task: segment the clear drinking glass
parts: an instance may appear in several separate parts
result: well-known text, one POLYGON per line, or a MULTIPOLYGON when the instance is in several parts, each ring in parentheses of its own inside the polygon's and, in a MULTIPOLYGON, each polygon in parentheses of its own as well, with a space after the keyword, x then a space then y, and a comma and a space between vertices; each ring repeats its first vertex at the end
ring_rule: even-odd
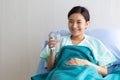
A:
POLYGON ((60 41, 61 37, 60 33, 55 32, 51 32, 53 33, 50 33, 49 37, 52 37, 55 41, 56 39, 57 43, 56 46, 51 49, 55 52, 59 52, 60 46, 60 41))

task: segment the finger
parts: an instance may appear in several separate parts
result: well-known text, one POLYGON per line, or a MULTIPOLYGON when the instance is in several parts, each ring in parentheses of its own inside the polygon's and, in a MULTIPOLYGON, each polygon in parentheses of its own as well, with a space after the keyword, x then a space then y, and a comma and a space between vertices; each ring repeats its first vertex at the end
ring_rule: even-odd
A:
POLYGON ((49 48, 52 48, 56 46, 53 44, 49 44, 49 48))
POLYGON ((69 63, 68 61, 67 65, 72 66, 77 64, 74 63, 69 63))
POLYGON ((49 40, 49 44, 52 45, 50 44, 55 44, 56 42, 56 40, 50 39, 49 40))
POLYGON ((67 63, 67 65, 74 65, 74 61, 73 60, 69 60, 67 63))
POLYGON ((54 39, 50 38, 49 37, 49 42, 56 41, 54 39))
POLYGON ((54 46, 55 45, 50 45, 49 48, 53 48, 54 46))
POLYGON ((67 65, 73 65, 69 62, 67 62, 67 65))
POLYGON ((55 43, 59 42, 51 38, 50 40, 49 38, 49 42, 51 43, 55 43))
POLYGON ((68 60, 66 64, 69 65, 71 63, 70 59, 69 62, 68 60))
POLYGON ((54 42, 50 42, 49 45, 49 47, 55 47, 56 45, 56 43, 54 42))

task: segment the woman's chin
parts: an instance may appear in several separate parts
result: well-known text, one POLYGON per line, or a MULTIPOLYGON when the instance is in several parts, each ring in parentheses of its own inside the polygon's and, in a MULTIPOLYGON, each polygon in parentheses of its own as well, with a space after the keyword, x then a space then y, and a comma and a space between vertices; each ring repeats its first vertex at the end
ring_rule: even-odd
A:
POLYGON ((72 36, 77 37, 83 35, 82 33, 72 33, 72 36))
POLYGON ((80 35, 78 34, 72 34, 72 36, 76 37, 80 35))

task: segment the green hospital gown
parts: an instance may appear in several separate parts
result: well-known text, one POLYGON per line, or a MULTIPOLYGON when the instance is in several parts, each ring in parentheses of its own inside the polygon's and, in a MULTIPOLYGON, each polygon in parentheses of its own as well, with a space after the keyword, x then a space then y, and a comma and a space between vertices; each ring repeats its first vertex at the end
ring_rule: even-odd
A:
MULTIPOLYGON (((85 36, 84 40, 79 43, 78 46, 85 46, 89 48, 89 50, 90 48, 92 52, 93 50, 94 56, 94 57, 96 60, 98 65, 100 66, 109 65, 115 61, 116 60, 112 53, 111 53, 101 41, 93 37, 86 35, 85 36)), ((73 45, 71 40, 70 36, 66 36, 62 37, 62 38, 60 42, 60 51, 62 47, 65 46, 69 45, 73 45)), ((40 58, 44 59, 47 63, 48 59, 48 58, 50 54, 50 50, 48 46, 48 44, 42 51, 40 54, 40 58)), ((59 52, 56 52, 58 53, 54 53, 56 54, 56 59, 58 56, 59 52)))

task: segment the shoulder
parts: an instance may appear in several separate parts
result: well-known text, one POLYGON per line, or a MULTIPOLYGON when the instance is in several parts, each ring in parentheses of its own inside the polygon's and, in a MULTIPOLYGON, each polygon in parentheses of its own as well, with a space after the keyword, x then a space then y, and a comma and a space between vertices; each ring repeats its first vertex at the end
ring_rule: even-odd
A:
POLYGON ((83 43, 83 44, 87 46, 92 50, 96 52, 94 53, 98 53, 100 49, 101 50, 106 49, 106 47, 103 43, 103 42, 96 38, 91 36, 85 35, 85 39, 83 43))
POLYGON ((94 56, 96 59, 98 63, 98 65, 103 66, 104 65, 108 65, 115 61, 116 60, 112 53, 111 53, 109 49, 108 51, 108 49, 104 44, 103 42, 98 39, 97 38, 86 35, 86 40, 89 44, 89 46, 90 44, 93 51, 94 56))
POLYGON ((61 48, 62 47, 66 45, 72 45, 71 42, 70 35, 68 36, 63 36, 61 40, 60 41, 61 48))
POLYGON ((61 39, 62 43, 63 42, 70 40, 70 35, 68 36, 63 36, 61 39))
POLYGON ((99 45, 103 45, 103 42, 100 40, 96 38, 91 36, 85 35, 87 41, 88 41, 93 44, 99 45))
POLYGON ((70 38, 71 35, 67 35, 69 36, 63 36, 62 39, 66 39, 70 38))

